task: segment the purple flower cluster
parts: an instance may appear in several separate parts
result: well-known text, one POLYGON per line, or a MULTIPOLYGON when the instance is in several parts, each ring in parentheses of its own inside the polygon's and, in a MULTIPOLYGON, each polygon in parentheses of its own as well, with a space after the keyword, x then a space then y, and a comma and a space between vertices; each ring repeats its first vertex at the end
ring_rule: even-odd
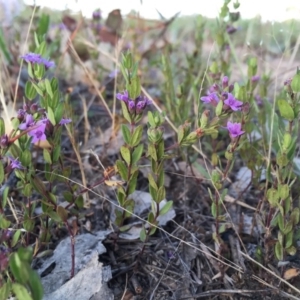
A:
POLYGON ((119 93, 116 95, 117 99, 122 101, 125 102, 129 111, 129 113, 132 113, 141 114, 147 106, 152 104, 152 102, 147 98, 146 97, 141 95, 139 96, 134 100, 129 97, 128 91, 124 91, 123 93, 119 93))
POLYGON ((231 93, 233 89, 233 84, 229 85, 229 80, 227 76, 224 76, 221 81, 221 85, 219 86, 218 84, 214 83, 209 89, 207 95, 200 98, 203 102, 212 104, 213 106, 217 106, 220 100, 224 101, 225 107, 223 108, 227 109, 229 108, 233 111, 237 111, 242 109, 243 103, 235 98, 232 93, 231 93))
POLYGON ((44 65, 46 69, 48 69, 52 67, 55 67, 55 63, 44 58, 39 54, 33 53, 28 53, 26 54, 21 56, 21 58, 25 60, 27 63, 36 64, 42 64, 44 65))
MULTIPOLYGON (((26 114, 25 121, 19 125, 19 130, 23 130, 28 132, 28 136, 32 137, 31 143, 36 143, 47 139, 45 132, 48 125, 52 126, 51 125, 50 121, 46 118, 40 120, 36 122, 31 114, 26 114)), ((62 126, 71 123, 72 121, 73 120, 69 119, 62 118, 58 125, 62 126)))
MULTIPOLYGON (((232 93, 234 86, 229 84, 229 80, 227 76, 224 76, 222 79, 220 84, 214 83, 209 89, 207 95, 200 98, 204 103, 211 104, 216 107, 221 100, 224 104, 223 109, 226 112, 230 111, 233 112, 242 110, 243 107, 246 107, 243 102, 236 99, 232 93)), ((228 120, 226 129, 228 130, 231 137, 235 138, 245 133, 242 129, 242 123, 233 123, 228 120)), ((252 82, 258 82, 261 78, 258 76, 252 76, 252 82)))

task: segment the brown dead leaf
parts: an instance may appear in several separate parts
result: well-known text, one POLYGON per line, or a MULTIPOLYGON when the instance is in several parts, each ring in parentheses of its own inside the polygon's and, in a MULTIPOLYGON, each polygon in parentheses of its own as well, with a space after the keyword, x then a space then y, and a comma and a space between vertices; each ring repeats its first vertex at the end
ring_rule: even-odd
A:
POLYGON ((101 41, 102 42, 112 44, 110 45, 115 46, 116 45, 119 38, 119 36, 109 28, 105 26, 102 26, 99 30, 99 34, 101 41))
POLYGON ((111 31, 112 32, 116 33, 120 33, 123 21, 121 14, 121 13, 120 9, 116 9, 110 12, 106 21, 106 25, 111 31))
POLYGON ((77 25, 77 21, 73 18, 71 16, 65 15, 64 17, 63 15, 62 23, 66 26, 68 30, 72 32, 76 29, 77 25))
POLYGON ((289 280, 299 275, 300 274, 300 270, 295 268, 292 268, 287 270, 284 272, 283 278, 286 280, 289 280))

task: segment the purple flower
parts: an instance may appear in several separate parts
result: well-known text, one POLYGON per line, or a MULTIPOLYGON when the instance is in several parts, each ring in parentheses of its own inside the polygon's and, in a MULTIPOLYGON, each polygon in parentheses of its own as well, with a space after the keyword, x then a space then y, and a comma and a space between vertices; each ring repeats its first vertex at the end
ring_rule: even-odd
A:
POLYGON ((227 127, 226 127, 229 132, 230 136, 233 138, 237 137, 245 133, 245 131, 242 131, 241 128, 242 127, 241 123, 233 123, 229 121, 227 123, 227 127))
POLYGON ((119 93, 117 93, 116 97, 117 99, 125 102, 126 103, 128 103, 129 99, 130 100, 129 96, 128 91, 124 91, 123 94, 119 93))
POLYGON ((63 22, 59 24, 58 27, 60 30, 65 30, 68 28, 66 26, 63 22))
POLYGON ((92 15, 93 19, 98 20, 102 19, 101 18, 101 11, 102 10, 98 9, 94 11, 92 15))
POLYGON ((21 163, 18 159, 14 159, 14 158, 9 156, 9 158, 11 162, 10 164, 12 169, 23 169, 23 167, 21 163))
POLYGON ((25 110, 21 109, 19 109, 17 114, 17 118, 22 122, 24 119, 26 114, 25 110))
POLYGON ((147 98, 143 96, 139 96, 138 98, 138 102, 136 106, 136 113, 139 114, 143 112, 143 111, 146 107, 147 106, 152 104, 152 102, 147 98))
POLYGON ((226 28, 226 30, 228 34, 232 34, 236 32, 237 31, 237 27, 236 29, 235 27, 231 25, 227 25, 226 28))
POLYGON ((260 80, 260 76, 258 75, 254 75, 256 76, 252 76, 251 81, 252 83, 256 83, 260 80))
POLYGON ((130 112, 134 112, 135 110, 135 102, 131 100, 129 100, 128 103, 128 108, 130 112))
POLYGON ((40 54, 32 53, 28 53, 26 54, 21 56, 21 58, 25 60, 28 64, 29 63, 36 64, 34 63, 40 64, 42 58, 40 54))
POLYGON ((230 93, 228 93, 227 95, 227 99, 224 101, 224 105, 225 104, 230 107, 233 111, 237 111, 241 109, 241 107, 243 104, 243 102, 236 100, 234 96, 230 93))
POLYGON ((55 63, 52 61, 50 61, 46 59, 42 58, 41 63, 44 64, 45 68, 48 69, 54 67, 55 67, 55 63))
POLYGON ((71 123, 73 121, 70 119, 65 119, 63 117, 59 123, 59 125, 63 125, 71 123))
POLYGON ((224 89, 228 87, 229 80, 227 76, 224 76, 222 79, 222 85, 223 89, 224 89))
POLYGON ((21 56, 21 58, 25 60, 27 63, 36 64, 43 64, 47 69, 55 66, 55 63, 44 58, 39 54, 33 53, 28 53, 26 54, 21 56))
POLYGON ((33 129, 28 132, 28 135, 33 138, 31 142, 32 143, 36 143, 40 141, 46 140, 45 129, 46 129, 46 125, 48 121, 47 119, 45 119, 38 121, 33 127, 33 129))
POLYGON ((108 77, 113 79, 113 78, 117 77, 117 76, 119 72, 117 69, 115 70, 113 70, 113 71, 109 73, 108 77))
POLYGON ((31 114, 27 114, 26 116, 25 123, 20 124, 19 127, 20 130, 25 130, 33 125, 34 125, 34 119, 32 115, 31 114))
POLYGON ((219 101, 219 99, 216 93, 211 93, 206 96, 204 96, 200 98, 203 102, 208 103, 217 104, 219 101))

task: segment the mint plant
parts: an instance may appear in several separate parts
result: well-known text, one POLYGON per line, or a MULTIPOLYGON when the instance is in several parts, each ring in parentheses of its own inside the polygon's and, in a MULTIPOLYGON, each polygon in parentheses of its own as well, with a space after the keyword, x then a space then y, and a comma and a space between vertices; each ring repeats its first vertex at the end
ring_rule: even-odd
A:
MULTIPOLYGON (((66 186, 65 198, 73 209, 83 207, 83 199, 81 195, 75 196, 76 187, 70 185, 68 178, 72 169, 64 166, 61 150, 61 143, 62 127, 72 122, 64 114, 66 105, 61 99, 61 95, 58 88, 58 82, 56 78, 49 79, 45 76, 48 69, 55 67, 55 63, 45 58, 46 46, 45 41, 35 34, 36 47, 34 53, 29 53, 20 57, 27 62, 29 78, 25 87, 25 102, 22 109, 19 109, 17 116, 12 119, 13 131, 6 135, 5 124, 2 118, 0 122, 0 156, 1 160, 0 167, 0 182, 5 186, 1 200, 1 208, 2 212, 0 226, 2 230, 1 238, 3 243, 1 251, 1 260, 2 264, 1 273, 2 286, 0 291, 1 299, 6 299, 11 292, 21 299, 42 299, 43 292, 37 273, 30 268, 31 260, 38 252, 43 251, 43 246, 49 243, 51 236, 50 230, 54 224, 65 224, 73 241, 75 234, 70 227, 67 220, 69 211, 58 203, 58 193, 55 182, 60 181, 65 182, 66 186), (21 190, 23 218, 14 223, 4 215, 8 208, 8 200, 10 187, 9 176, 16 176, 18 180, 17 188, 21 190), (33 144, 42 147, 45 164, 44 176, 35 169, 31 149, 33 144), (39 237, 34 248, 32 246, 33 233, 36 221, 34 211, 38 203, 42 206, 42 213, 39 217, 40 223, 39 237), (57 177, 58 173, 65 177, 57 177)), ((74 276, 74 255, 71 270, 71 277, 74 276)), ((74 241, 70 250, 74 253, 74 241)))

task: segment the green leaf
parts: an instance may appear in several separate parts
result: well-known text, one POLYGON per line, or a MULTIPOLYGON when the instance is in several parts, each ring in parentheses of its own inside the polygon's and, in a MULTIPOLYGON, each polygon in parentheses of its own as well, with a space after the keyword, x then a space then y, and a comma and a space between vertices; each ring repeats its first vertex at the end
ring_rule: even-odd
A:
POLYGON ((44 196, 45 195, 47 190, 45 185, 44 185, 43 181, 36 176, 35 176, 31 178, 31 182, 33 186, 40 194, 44 196))
POLYGON ((50 16, 47 14, 45 14, 43 13, 39 20, 38 26, 37 29, 37 34, 40 36, 44 36, 47 32, 49 27, 50 21, 50 16))
POLYGON ((294 93, 296 93, 300 92, 300 74, 296 74, 293 78, 291 83, 291 87, 294 93))
POLYGON ((144 147, 144 145, 143 144, 139 144, 134 150, 132 154, 132 163, 133 165, 137 163, 140 159, 143 153, 144 147))
POLYGON ((31 81, 27 81, 25 85, 25 95, 29 100, 33 100, 37 95, 37 92, 33 85, 31 81))
POLYGON ((151 158, 156 162, 157 162, 158 158, 157 160, 157 155, 155 147, 151 142, 148 146, 148 156, 149 154, 151 158))
POLYGON ((4 168, 1 160, 0 165, 0 184, 2 184, 2 181, 3 183, 5 177, 4 168))
POLYGON ((0 217, 0 227, 1 229, 5 229, 9 227, 10 227, 11 222, 5 218, 3 214, 1 214, 0 217))
POLYGON ((149 190, 150 194, 153 199, 156 199, 157 195, 157 192, 159 192, 150 185, 149 186, 149 190))
POLYGON ((13 283, 12 285, 12 289, 18 300, 33 300, 33 299, 28 292, 26 288, 22 285, 17 283, 13 283))
POLYGON ((133 193, 136 189, 137 179, 139 171, 140 170, 136 170, 135 173, 134 171, 132 175, 131 175, 128 187, 128 193, 129 195, 133 193))
POLYGON ((70 202, 68 203, 72 202, 73 198, 73 194, 69 191, 64 191, 63 194, 64 199, 68 202, 70 202))
POLYGON ((0 119, 0 136, 4 135, 5 133, 5 123, 3 118, 1 116, 0 119))
POLYGON ((6 186, 3 192, 2 199, 2 208, 5 208, 7 203, 7 199, 9 190, 9 186, 6 186))
POLYGON ((146 232, 144 226, 141 230, 140 235, 140 240, 143 242, 145 242, 147 237, 146 232))
POLYGON ((46 163, 51 164, 52 164, 52 160, 51 157, 49 150, 48 151, 45 147, 43 150, 43 156, 46 163))
POLYGON ((17 230, 16 230, 13 236, 11 246, 14 247, 16 246, 20 238, 21 234, 21 230, 19 229, 17 230))
POLYGON ((82 195, 80 195, 76 198, 75 203, 76 204, 79 209, 80 207, 80 209, 84 207, 84 199, 82 195))
POLYGON ((47 113, 48 118, 54 127, 56 124, 56 122, 53 110, 52 109, 50 106, 48 106, 47 113))
POLYGON ((141 92, 141 88, 140 81, 138 76, 135 77, 131 79, 131 83, 126 85, 127 89, 129 93, 129 95, 131 99, 135 99, 139 96, 141 92))
POLYGON ((158 191, 158 187, 154 179, 152 174, 150 172, 148 175, 148 180, 151 187, 156 191, 158 191))
POLYGON ((282 214, 280 212, 278 215, 278 225, 280 230, 283 231, 284 229, 284 219, 282 214))
POLYGON ((287 198, 289 195, 290 190, 288 184, 281 184, 277 186, 279 187, 278 188, 279 198, 283 200, 287 198))
POLYGON ((156 200, 156 202, 160 203, 161 201, 165 199, 166 196, 165 189, 164 187, 160 187, 158 190, 156 200))
POLYGON ((275 248, 275 252, 277 259, 281 261, 282 259, 283 261, 283 248, 279 242, 276 242, 275 248))
POLYGON ((43 298, 43 293, 44 295, 43 288, 39 275, 34 271, 29 272, 31 273, 29 279, 29 283, 33 299, 34 300, 42 300, 43 298))
POLYGON ((43 91, 41 89, 36 83, 32 82, 32 84, 37 93, 41 96, 43 96, 43 91))
POLYGON ((6 300, 4 299, 9 299, 9 297, 11 289, 11 283, 9 282, 7 282, 3 284, 0 289, 0 299, 6 300))
POLYGON ((130 151, 127 147, 123 146, 120 149, 121 154, 123 158, 127 164, 129 166, 131 163, 131 155, 130 151))
POLYGON ((168 201, 163 207, 160 211, 159 214, 161 216, 167 213, 172 208, 173 202, 174 201, 168 201))
POLYGON ((292 108, 289 103, 285 100, 284 99, 280 99, 279 101, 278 99, 278 106, 281 116, 289 121, 293 121, 295 117, 294 114, 294 112, 292 108))
POLYGON ((25 184, 23 191, 24 196, 29 197, 32 195, 32 187, 31 183, 26 183, 28 184, 25 184))
POLYGON ((28 217, 24 218, 23 225, 24 229, 29 232, 32 232, 34 228, 35 224, 34 220, 33 220, 27 216, 28 217))
POLYGON ((29 272, 30 266, 29 268, 29 263, 23 260, 18 253, 15 252, 10 256, 9 263, 10 268, 16 280, 21 283, 25 283, 28 281, 29 277, 29 272))
POLYGON ((66 222, 68 217, 68 212, 65 208, 61 206, 57 206, 57 207, 56 211, 59 216, 63 222, 66 222))
POLYGON ((60 223, 62 220, 58 214, 56 213, 58 212, 56 212, 51 209, 49 209, 46 214, 54 221, 60 223))
POLYGON ((61 153, 61 145, 58 145, 54 147, 53 152, 53 163, 59 162, 57 161, 59 160, 61 153))
POLYGON ((271 189, 268 189, 267 194, 267 198, 269 202, 272 207, 276 207, 278 203, 279 199, 279 194, 277 190, 273 188, 269 188, 271 189))
POLYGON ((63 116, 63 115, 65 108, 63 102, 58 103, 55 107, 55 114, 54 112, 56 124, 59 123, 63 116))
POLYGON ((11 63, 12 60, 11 59, 10 50, 8 48, 9 44, 6 41, 6 37, 5 39, 4 33, 1 27, 0 28, 0 48, 2 52, 3 53, 5 58, 8 63, 11 63))
MULTIPOLYGON (((45 85, 46 91, 50 97, 51 98, 53 98, 53 93, 50 81, 48 81, 50 80, 46 78, 44 81, 45 85)), ((54 125, 56 124, 51 123, 54 125)))
POLYGON ((125 101, 121 101, 122 111, 124 117, 131 125, 132 121, 132 120, 127 107, 126 103, 123 102, 125 101))
POLYGON ((213 203, 212 201, 211 210, 212 215, 215 219, 217 216, 217 207, 214 201, 213 203))
POLYGON ((292 231, 290 231, 285 237, 286 242, 285 243, 285 248, 288 248, 292 246, 293 242, 293 236, 294 232, 292 231))
POLYGON ((140 125, 136 127, 132 136, 131 141, 131 146, 134 147, 138 145, 141 141, 141 139, 143 131, 143 127, 144 126, 140 125))
MULTIPOLYGON (((219 101, 219 103, 217 105, 215 110, 217 118, 219 116, 220 116, 223 110, 223 103, 224 103, 223 101, 219 101)), ((202 126, 200 127, 204 128, 207 126, 202 126)), ((237 98, 240 99, 242 98, 237 98)))
POLYGON ((128 211, 125 211, 125 218, 127 218, 131 217, 132 214, 134 210, 134 204, 135 204, 134 200, 130 199, 128 200, 126 200, 123 205, 123 207, 128 211))
POLYGON ((294 208, 290 216, 290 221, 294 224, 292 225, 297 225, 299 222, 300 210, 297 206, 296 208, 294 208))
POLYGON ((131 134, 129 129, 127 125, 123 124, 122 124, 121 128, 123 137, 126 144, 131 145, 131 134))
POLYGON ((119 173, 122 179, 126 181, 128 180, 128 170, 124 162, 120 160, 117 160, 116 162, 116 166, 119 173))
POLYGON ((150 125, 150 127, 156 127, 156 125, 153 114, 151 111, 148 111, 148 121, 150 125))
POLYGON ((297 252, 297 250, 295 246, 291 246, 291 247, 285 249, 288 254, 292 256, 294 256, 297 252))
POLYGON ((289 232, 293 230, 293 223, 290 221, 292 220, 288 221, 286 225, 285 226, 284 231, 283 229, 283 234, 285 234, 285 235, 289 233, 289 232))
POLYGON ((31 152, 27 149, 24 150, 24 151, 20 153, 20 161, 23 166, 26 167, 30 166, 30 165, 32 161, 32 156, 31 152))

